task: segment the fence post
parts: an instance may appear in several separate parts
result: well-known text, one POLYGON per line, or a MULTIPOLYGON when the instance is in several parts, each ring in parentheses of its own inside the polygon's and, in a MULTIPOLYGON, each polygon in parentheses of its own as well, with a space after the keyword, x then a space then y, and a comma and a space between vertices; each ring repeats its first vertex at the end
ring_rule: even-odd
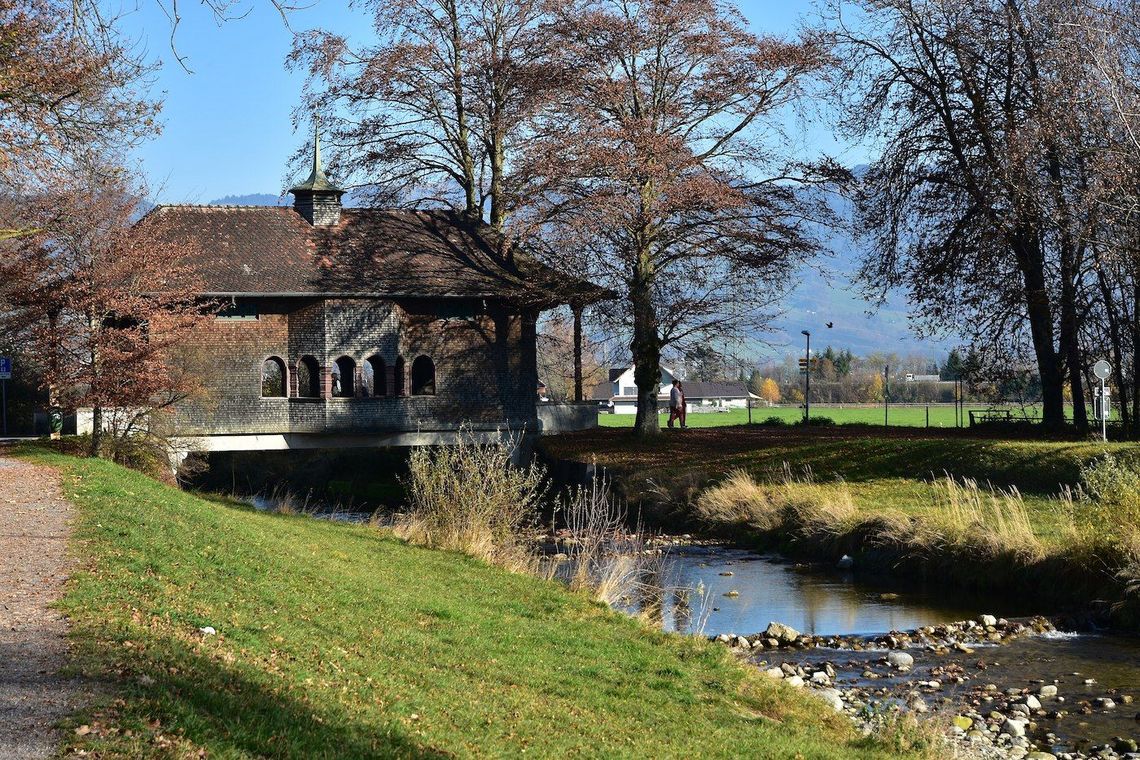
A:
POLYGON ((930 426, 929 421, 929 405, 927 405, 926 408, 926 427, 928 430, 930 426))

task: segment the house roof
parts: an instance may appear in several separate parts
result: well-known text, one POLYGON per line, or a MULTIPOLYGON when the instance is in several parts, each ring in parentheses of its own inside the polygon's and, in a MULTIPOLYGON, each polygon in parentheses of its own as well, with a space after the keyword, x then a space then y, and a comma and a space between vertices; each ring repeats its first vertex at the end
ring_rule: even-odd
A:
POLYGON ((196 252, 188 263, 198 276, 202 294, 224 296, 257 296, 348 295, 374 297, 494 297, 525 305, 546 307, 575 300, 586 303, 604 299, 609 293, 589 283, 557 273, 516 248, 503 255, 504 240, 482 221, 471 221, 457 212, 343 208, 338 225, 312 226, 292 208, 260 206, 158 206, 139 222, 156 230, 160 238, 194 244, 196 252))

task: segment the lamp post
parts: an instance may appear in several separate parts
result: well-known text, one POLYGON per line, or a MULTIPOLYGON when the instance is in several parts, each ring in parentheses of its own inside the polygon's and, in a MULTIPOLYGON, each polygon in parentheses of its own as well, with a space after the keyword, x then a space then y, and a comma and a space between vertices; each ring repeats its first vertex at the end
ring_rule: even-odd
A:
POLYGON ((810 339, 811 333, 807 330, 800 331, 806 337, 805 358, 806 362, 805 375, 805 409, 804 420, 805 424, 810 424, 810 375, 811 371, 810 356, 810 339))

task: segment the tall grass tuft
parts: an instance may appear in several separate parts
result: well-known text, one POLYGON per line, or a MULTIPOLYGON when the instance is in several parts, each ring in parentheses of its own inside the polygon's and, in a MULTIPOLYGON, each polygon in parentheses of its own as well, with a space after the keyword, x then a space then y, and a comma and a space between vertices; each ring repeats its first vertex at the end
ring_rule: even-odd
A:
POLYGON ((409 501, 409 511, 395 525, 396 534, 411 542, 434 548, 459 551, 518 572, 535 572, 538 566, 532 544, 539 503, 545 492, 543 484, 544 470, 535 464, 520 468, 512 463, 514 441, 497 439, 488 442, 465 428, 454 445, 435 448, 417 448, 410 455, 409 473, 405 480, 409 501))
POLYGON ((924 540, 939 542, 947 546, 967 548, 979 559, 989 559, 1004 555, 1027 563, 1040 559, 1045 553, 1043 545, 1034 531, 1031 519, 1022 497, 1017 489, 981 488, 976 481, 969 479, 958 480, 947 475, 932 484, 933 513, 922 521, 935 532, 924 540))

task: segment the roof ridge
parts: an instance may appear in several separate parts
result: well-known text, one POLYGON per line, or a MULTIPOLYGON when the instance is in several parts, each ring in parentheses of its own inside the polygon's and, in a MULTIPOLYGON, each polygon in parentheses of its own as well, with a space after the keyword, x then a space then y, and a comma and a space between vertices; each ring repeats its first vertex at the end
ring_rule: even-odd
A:
POLYGON ((242 204, 201 204, 179 203, 162 203, 155 206, 156 209, 285 209, 292 210, 292 206, 286 205, 242 204))

